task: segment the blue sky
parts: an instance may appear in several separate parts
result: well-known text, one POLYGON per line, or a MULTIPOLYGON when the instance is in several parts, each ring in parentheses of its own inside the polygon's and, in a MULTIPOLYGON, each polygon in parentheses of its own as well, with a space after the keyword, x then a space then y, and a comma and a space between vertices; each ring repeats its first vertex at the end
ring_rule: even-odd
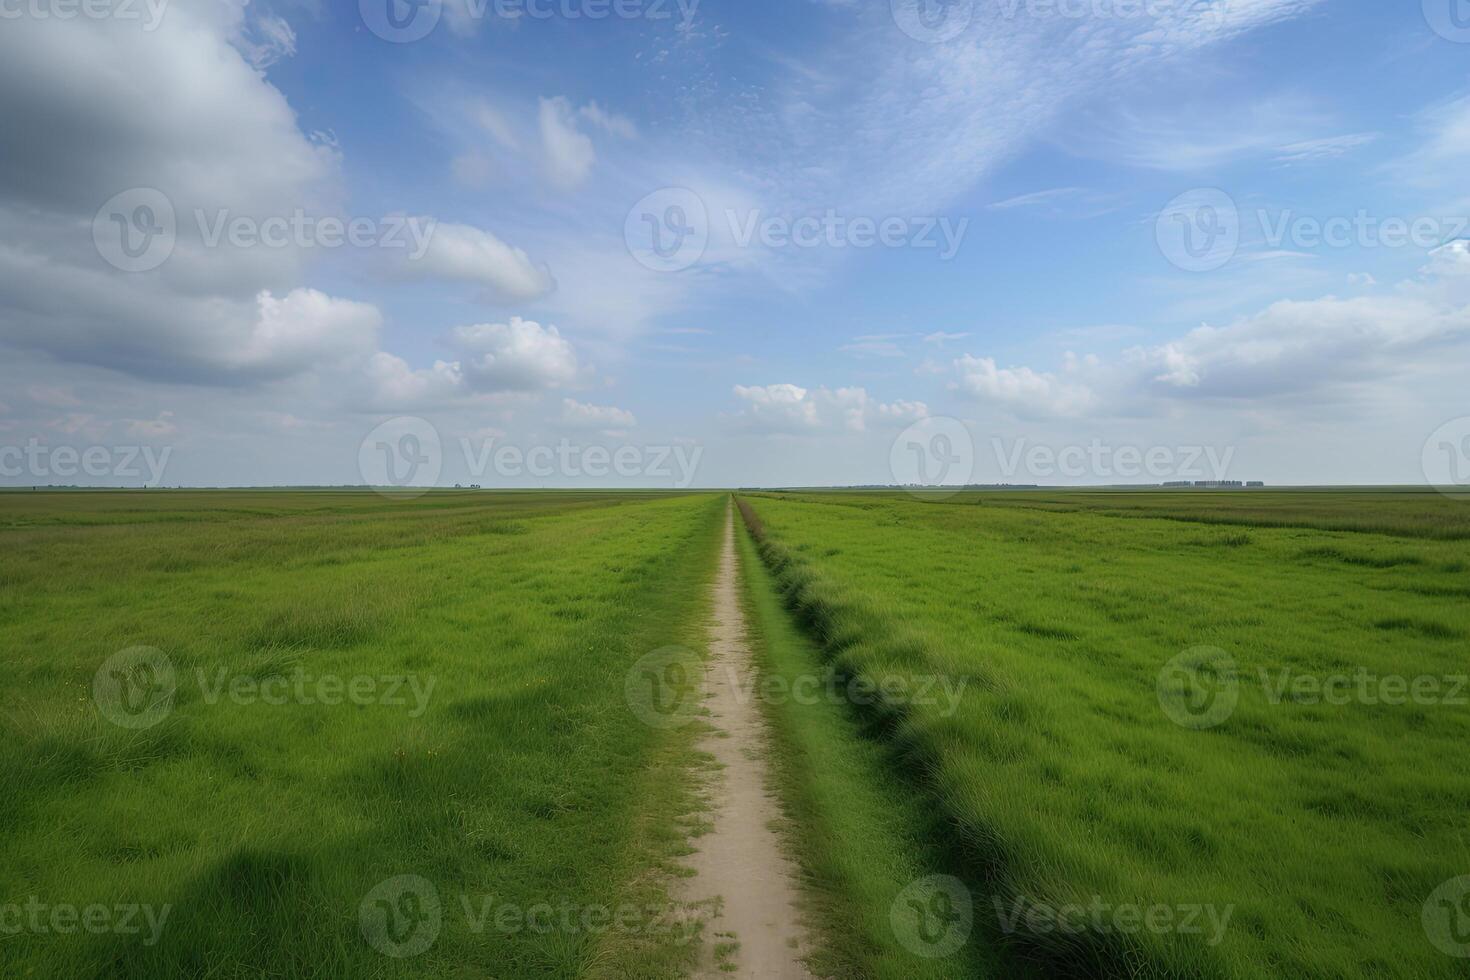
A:
POLYGON ((1463 0, 1394 4, 1324 0, 898 0, 886 1, 554 0, 515 20, 523 0, 312 2, 308 0, 118 0, 108 16, 62 18, 52 0, 25 0, 0 23, 4 248, 0 246, 0 483, 129 483, 114 471, 53 481, 2 447, 168 448, 166 484, 363 483, 362 448, 385 420, 424 420, 437 446, 433 480, 491 485, 908 483, 905 447, 948 433, 955 480, 1085 484, 1223 478, 1292 483, 1425 481, 1443 444, 1470 451, 1464 372, 1470 327, 1470 74, 1470 13, 1463 0), (465 448, 563 446, 644 452, 626 474, 603 478, 560 463, 547 474, 475 466, 465 448), (207 235, 221 214, 254 227, 287 215, 371 222, 375 242, 326 248, 315 230, 280 247, 207 235), (158 265, 134 269, 105 234, 124 234, 141 201, 175 215, 158 265), (648 460, 673 446, 698 465, 670 478, 648 460), (385 242, 410 217, 425 234, 419 251, 385 242), (667 261, 653 256, 650 219, 683 250, 667 261), (1113 458, 1126 446, 1158 457, 1143 473, 1113 458), (1087 462, 1059 469, 1045 460, 1069 450, 1087 462), (385 25, 394 7, 415 40, 385 25))

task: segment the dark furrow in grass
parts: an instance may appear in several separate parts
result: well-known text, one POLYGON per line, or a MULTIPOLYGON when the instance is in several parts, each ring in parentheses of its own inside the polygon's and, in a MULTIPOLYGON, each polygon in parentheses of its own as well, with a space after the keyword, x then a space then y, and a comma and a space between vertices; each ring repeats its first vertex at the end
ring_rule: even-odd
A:
MULTIPOLYGON (((1007 855, 1006 843, 968 814, 951 805, 943 785, 941 750, 932 739, 944 737, 943 725, 914 717, 914 711, 879 697, 867 705, 852 705, 869 737, 880 745, 891 775, 910 788, 936 816, 930 826, 935 854, 942 855, 949 871, 964 880, 975 898, 975 920, 1000 977, 1040 975, 1068 980, 1120 977, 1169 979, 1186 975, 1152 962, 1117 936, 1088 931, 1042 936, 1021 929, 1007 933, 998 926, 1000 910, 1020 908, 1027 894, 1016 886, 1019 872, 1007 855)), ((761 560, 794 618, 826 658, 828 669, 847 679, 862 673, 846 660, 845 653, 859 642, 869 649, 902 648, 904 640, 870 630, 859 634, 823 596, 831 590, 817 572, 768 535, 758 515, 744 500, 737 501, 761 560)), ((1197 977, 1229 976, 1224 971, 1188 973, 1197 977)))
MULTIPOLYGON (((884 729, 839 698, 802 699, 793 695, 804 679, 816 679, 820 691, 841 691, 851 678, 832 669, 783 604, 778 584, 760 556, 754 533, 742 533, 739 541, 747 618, 763 684, 771 685, 762 703, 776 741, 772 761, 786 816, 784 838, 803 868, 803 910, 819 940, 810 965, 819 976, 881 980, 936 980, 966 977, 1031 977, 1029 966, 1004 957, 988 936, 973 936, 951 955, 933 958, 917 955, 896 935, 891 916, 906 886, 931 874, 964 874, 952 829, 928 802, 928 793, 914 767, 905 765, 884 729)), ((748 531, 760 524, 747 505, 741 511, 748 531)))
MULTIPOLYGON (((1434 598, 1458 588, 1467 565, 1457 544, 1260 527, 1228 555, 1198 550, 1201 532, 1172 521, 1116 521, 1101 513, 1042 514, 1015 508, 937 505, 890 495, 749 495, 765 527, 766 555, 791 606, 835 668, 875 682, 931 677, 970 680, 968 692, 949 707, 879 700, 862 711, 898 756, 921 770, 934 809, 945 813, 983 897, 1002 899, 991 918, 1025 954, 1045 958, 1048 973, 1253 978, 1264 975, 1405 978, 1459 975, 1420 924, 1432 892, 1464 869, 1463 817, 1470 779, 1460 748, 1470 715, 1445 695, 1464 671, 1463 636, 1470 634, 1466 607, 1434 598), (1219 648, 1237 660, 1240 681, 1223 717, 1190 727, 1169 700, 1172 668, 1197 651, 1219 648), (1204 931, 1175 922, 1142 928, 1108 917, 1059 927, 1057 911, 1094 902, 1120 910, 1184 910, 1227 917, 1204 931), (1314 686, 1365 677, 1366 687, 1346 702, 1317 699, 1314 686), (1405 675, 1432 682, 1410 704, 1385 683, 1405 675), (1299 560, 1316 545, 1372 561, 1299 560), (1425 598, 1384 588, 1425 586, 1425 598)), ((1221 678, 1195 666, 1197 685, 1221 678)))

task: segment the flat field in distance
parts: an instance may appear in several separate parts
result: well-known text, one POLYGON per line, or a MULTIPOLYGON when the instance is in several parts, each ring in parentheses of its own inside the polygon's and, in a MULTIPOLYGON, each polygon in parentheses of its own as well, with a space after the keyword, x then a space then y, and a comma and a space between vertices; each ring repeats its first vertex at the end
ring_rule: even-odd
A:
POLYGON ((672 829, 688 803, 668 773, 686 760, 685 734, 648 727, 627 707, 623 678, 641 655, 671 644, 700 645, 725 499, 722 495, 437 493, 406 501, 363 492, 0 493, 0 638, 7 678, 0 698, 0 894, 7 903, 41 902, 40 926, 0 938, 0 975, 96 977, 490 976, 616 974, 630 961, 646 976, 674 974, 688 951, 654 914, 620 934, 561 925, 561 908, 651 907, 665 897, 648 872, 680 844, 672 829), (51 906, 170 909, 157 931, 139 914, 140 934, 51 929, 51 906), (548 929, 496 918, 504 906, 524 911, 544 902, 558 910, 548 929), (102 667, 116 654, 145 647, 120 661, 128 686, 102 667))
POLYGON ((1469 872, 1470 714, 1462 679, 1470 668, 1470 546, 1465 539, 1467 502, 1429 493, 966 493, 944 500, 864 492, 743 494, 785 596, 841 673, 914 693, 926 675, 969 683, 961 700, 884 697, 866 713, 957 828, 984 938, 1059 974, 1245 978, 1267 976, 1458 977, 1463 963, 1436 947, 1424 927, 1426 904, 1442 883, 1469 872))

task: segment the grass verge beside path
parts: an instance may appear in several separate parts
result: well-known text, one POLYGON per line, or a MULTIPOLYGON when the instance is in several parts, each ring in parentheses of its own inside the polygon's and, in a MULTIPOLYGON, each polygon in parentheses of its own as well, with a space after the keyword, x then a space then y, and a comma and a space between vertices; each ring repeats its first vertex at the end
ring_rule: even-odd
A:
POLYGON ((690 800, 680 775, 693 756, 689 732, 654 729, 635 716, 624 697, 627 672, 645 653, 674 644, 701 649, 725 505, 722 496, 428 495, 417 501, 354 495, 149 492, 145 504, 169 523, 131 523, 129 496, 67 494, 0 497, 0 629, 8 677, 0 703, 0 907, 21 909, 22 931, 0 935, 0 975, 8 978, 469 977, 676 976, 691 952, 658 909, 668 902, 660 879, 646 871, 678 855, 690 800), (167 668, 131 673, 119 699, 94 696, 99 669, 115 652, 155 647, 167 668), (77 910, 125 908, 142 932, 78 926, 77 910), (109 721, 142 690, 167 709, 134 728, 109 721), (432 888, 437 904, 404 889, 403 875, 432 888), (167 917, 152 931, 139 906, 167 917), (625 905, 636 913, 620 923, 609 915, 625 905), (165 671, 177 683, 164 699, 165 671))
MULTIPOLYGON (((1207 527, 1193 521, 929 503, 889 494, 745 494, 764 526, 762 554, 788 604, 834 669, 876 686, 937 676, 968 685, 954 712, 904 698, 880 698, 863 713, 931 787, 984 894, 975 909, 1006 935, 1006 949, 1060 976, 1251 978, 1270 976, 1426 980, 1464 975, 1455 953, 1455 888, 1470 868, 1464 817, 1470 810, 1470 719, 1464 684, 1470 609, 1465 603, 1470 554, 1464 541, 1288 526, 1207 527)), ((1336 522, 1338 501, 1314 497, 1291 501, 1314 522, 1336 522)))
POLYGON ((785 838, 803 868, 802 890, 807 921, 816 942, 810 965, 819 976, 879 980, 933 980, 1025 976, 1014 968, 1003 969, 987 939, 972 929, 961 947, 949 955, 929 958, 904 945, 914 938, 895 929, 892 916, 904 890, 918 880, 953 870, 952 855, 944 852, 945 830, 937 811, 913 782, 898 775, 899 760, 865 725, 842 694, 844 681, 833 674, 815 645, 803 634, 784 606, 776 581, 762 559, 744 520, 737 533, 749 638, 760 671, 761 701, 773 733, 772 766, 786 811, 785 838))

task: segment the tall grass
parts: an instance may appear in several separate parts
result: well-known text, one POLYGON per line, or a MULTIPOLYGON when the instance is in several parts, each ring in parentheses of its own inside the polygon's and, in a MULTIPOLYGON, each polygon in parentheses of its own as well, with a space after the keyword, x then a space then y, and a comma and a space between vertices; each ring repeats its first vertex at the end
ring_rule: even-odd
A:
POLYGON ((155 945, 134 934, 26 928, 0 937, 0 977, 308 977, 678 975, 690 952, 675 933, 594 928, 507 928, 469 918, 463 906, 608 908, 669 902, 657 869, 681 851, 691 801, 679 776, 694 756, 686 733, 657 731, 641 723, 624 702, 623 675, 645 653, 672 644, 699 645, 724 505, 717 496, 435 495, 395 502, 369 494, 142 494, 0 495, 0 635, 9 679, 0 695, 0 907, 34 898, 50 906, 142 904, 173 909, 155 945), (155 726, 134 732, 107 722, 92 699, 93 676, 112 653, 142 645, 168 655, 180 680, 171 713, 155 726), (443 902, 442 929, 431 948, 403 959, 383 955, 365 940, 360 908, 375 884, 406 873, 431 881, 443 902), (426 701, 268 702, 208 694, 216 675, 247 683, 298 676, 343 678, 411 677, 432 688, 426 701))
POLYGON ((1442 593, 1464 586, 1466 547, 1459 542, 1262 526, 1220 543, 1193 522, 978 506, 940 506, 891 496, 763 495, 749 500, 763 555, 785 597, 835 669, 871 679, 934 673, 970 684, 958 713, 884 700, 866 710, 955 826, 967 873, 984 891, 977 903, 1010 953, 1058 975, 1169 977, 1323 976, 1428 978, 1459 976, 1459 962, 1433 946, 1420 924, 1425 902, 1440 883, 1470 870, 1462 820, 1470 799, 1470 761, 1460 749, 1470 734, 1470 711, 1462 704, 1314 703, 1290 693, 1274 700, 1260 678, 1353 674, 1450 677, 1467 672, 1462 635, 1470 626, 1470 608, 1442 593), (1159 672, 1171 658, 1199 644, 1222 648, 1239 664, 1239 705, 1219 726, 1196 731, 1172 723, 1159 702, 1159 672), (1057 910, 1092 906, 1199 910, 1230 915, 1219 941, 1173 927, 1122 929, 1112 919, 1072 921, 1082 929, 1055 929, 1057 910))

